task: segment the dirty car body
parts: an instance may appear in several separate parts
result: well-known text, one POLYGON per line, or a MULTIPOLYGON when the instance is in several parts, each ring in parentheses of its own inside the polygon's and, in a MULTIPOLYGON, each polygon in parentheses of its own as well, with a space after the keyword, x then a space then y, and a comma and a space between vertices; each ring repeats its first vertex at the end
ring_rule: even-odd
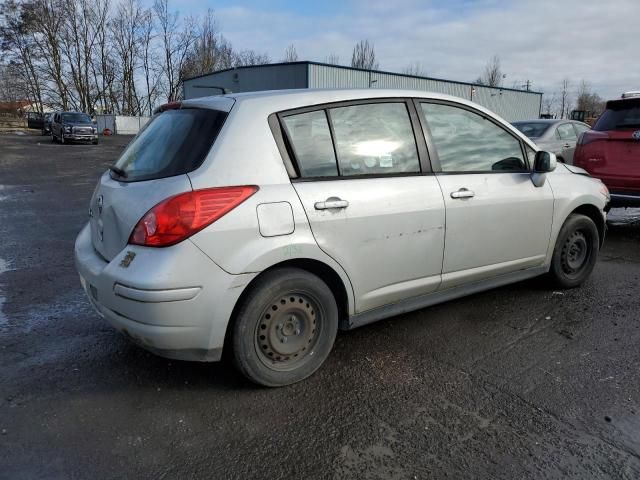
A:
POLYGON ((220 360, 223 347, 232 349, 236 366, 250 379, 262 385, 277 386, 300 380, 314 372, 329 353, 338 327, 347 329, 493 287, 551 272, 568 287, 579 285, 589 273, 604 236, 607 192, 602 183, 579 169, 556 166, 553 154, 541 151, 515 128, 480 106, 457 98, 420 91, 376 90, 279 91, 216 96, 186 101, 158 111, 110 170, 102 175, 90 202, 89 221, 78 236, 75 247, 76 266, 91 303, 108 322, 143 347, 166 357, 204 361, 220 360))

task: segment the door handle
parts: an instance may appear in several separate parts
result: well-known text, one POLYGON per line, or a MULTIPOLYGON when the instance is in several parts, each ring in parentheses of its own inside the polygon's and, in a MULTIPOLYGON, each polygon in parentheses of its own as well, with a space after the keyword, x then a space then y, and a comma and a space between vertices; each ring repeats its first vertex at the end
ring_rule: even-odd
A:
POLYGON ((474 192, 465 188, 461 188, 457 191, 453 192, 452 191, 450 195, 452 199, 464 198, 470 198, 475 196, 474 192))
POLYGON ((567 149, 572 147, 571 146, 569 143, 567 143, 563 145, 563 148, 567 149))
POLYGON ((336 197, 331 197, 326 200, 321 202, 315 202, 314 206, 316 210, 339 209, 343 209, 348 207, 349 202, 336 197))

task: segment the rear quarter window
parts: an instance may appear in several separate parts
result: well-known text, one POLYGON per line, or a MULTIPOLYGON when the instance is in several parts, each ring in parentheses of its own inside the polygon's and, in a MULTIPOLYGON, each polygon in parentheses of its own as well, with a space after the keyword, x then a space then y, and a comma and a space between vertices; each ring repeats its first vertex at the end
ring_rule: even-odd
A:
POLYGON ((196 169, 201 165, 212 146, 227 117, 227 112, 208 109, 180 109, 166 111, 156 115, 139 133, 127 148, 114 166, 125 174, 116 176, 117 180, 126 182, 158 179, 188 173, 196 169))

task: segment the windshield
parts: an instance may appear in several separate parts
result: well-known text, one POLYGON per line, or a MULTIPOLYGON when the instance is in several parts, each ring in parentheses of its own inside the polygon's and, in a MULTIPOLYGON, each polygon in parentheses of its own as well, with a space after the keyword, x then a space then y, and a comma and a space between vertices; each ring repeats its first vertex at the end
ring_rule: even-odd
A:
POLYGON ((522 122, 517 122, 512 124, 529 138, 535 138, 540 137, 549 129, 550 125, 546 123, 534 122, 528 122, 530 123, 522 122))
POLYGON ((81 113, 63 113, 62 118, 63 122, 76 123, 91 123, 91 119, 87 114, 81 113))
POLYGON ((636 99, 629 101, 619 101, 609 102, 606 109, 595 124, 593 129, 599 131, 604 131, 628 128, 636 128, 640 127, 640 99, 636 99))
POLYGON ((178 110, 168 110, 155 116, 139 133, 112 168, 112 172, 119 181, 137 181, 163 178, 188 173, 200 166, 214 142, 227 116, 226 112, 208 109, 180 109, 178 110))

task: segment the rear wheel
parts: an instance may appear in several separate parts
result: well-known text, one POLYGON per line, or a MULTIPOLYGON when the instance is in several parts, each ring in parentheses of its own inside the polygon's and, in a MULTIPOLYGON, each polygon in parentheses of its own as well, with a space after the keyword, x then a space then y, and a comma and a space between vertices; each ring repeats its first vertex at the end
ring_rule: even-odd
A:
POLYGON ((573 288, 582 284, 592 272, 597 260, 599 244, 599 235, 596 225, 589 217, 579 214, 572 214, 567 219, 561 229, 556 242, 550 270, 550 274, 557 285, 563 288, 573 288))
POLYGON ((286 385, 300 381, 314 373, 328 357, 334 342, 338 325, 338 312, 335 299, 329 287, 319 278, 303 270, 292 268, 269 271, 258 279, 238 310, 233 331, 233 354, 235 366, 250 380, 261 385, 273 387, 286 385))

